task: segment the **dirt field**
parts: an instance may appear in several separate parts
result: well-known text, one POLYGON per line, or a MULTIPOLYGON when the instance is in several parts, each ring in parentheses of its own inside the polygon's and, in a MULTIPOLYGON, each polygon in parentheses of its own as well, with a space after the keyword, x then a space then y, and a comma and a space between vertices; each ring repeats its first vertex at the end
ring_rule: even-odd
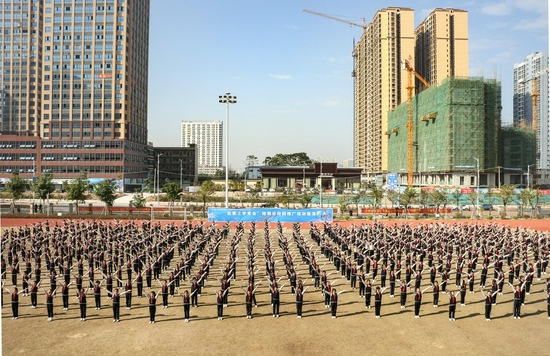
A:
MULTIPOLYGON (((8 294, 4 294, 4 306, 2 310, 2 350, 5 355, 25 354, 56 355, 83 354, 123 355, 160 354, 169 355, 177 353, 208 355, 322 355, 361 355, 369 353, 376 355, 404 353, 450 355, 465 354, 534 355, 550 354, 550 347, 547 339, 550 334, 550 322, 548 318, 544 282, 535 278, 531 294, 527 296, 521 320, 513 320, 510 286, 504 286, 504 296, 498 296, 498 305, 493 307, 492 321, 486 322, 484 316, 484 303, 480 292, 466 295, 466 306, 457 305, 456 322, 448 321, 448 298, 441 293, 439 308, 433 308, 431 290, 424 294, 420 319, 414 319, 412 295, 408 296, 406 309, 400 309, 398 296, 390 298, 387 292, 383 296, 382 319, 374 319, 374 309, 365 309, 364 301, 338 273, 331 274, 330 280, 338 279, 334 286, 339 290, 348 289, 339 298, 338 319, 331 319, 329 309, 325 309, 322 295, 311 286, 306 293, 302 319, 296 319, 294 297, 286 286, 281 293, 281 318, 273 318, 269 298, 268 282, 264 280, 257 292, 258 308, 253 308, 253 320, 245 319, 244 293, 236 287, 231 290, 229 296, 229 307, 224 309, 224 321, 217 321, 213 287, 218 288, 217 274, 213 272, 199 301, 199 308, 191 308, 191 323, 183 323, 183 308, 179 296, 169 299, 170 307, 163 310, 159 297, 157 304, 157 323, 149 324, 147 299, 134 297, 131 311, 126 310, 122 302, 120 323, 113 323, 110 301, 103 294, 101 311, 95 310, 92 296, 88 297, 87 322, 80 322, 77 299, 72 296, 70 311, 63 311, 60 297, 54 300, 54 321, 48 323, 43 294, 39 294, 39 309, 30 309, 30 297, 20 297, 19 320, 12 320, 8 294)), ((246 278, 243 257, 237 265, 237 281, 231 283, 233 287, 244 284, 238 278, 246 278)), ((550 229, 549 221, 535 227, 536 221, 523 221, 525 225, 546 230, 550 229)), ((213 271, 218 271, 226 251, 220 246, 220 254, 215 262, 213 271)), ((257 229, 256 248, 263 248, 264 239, 261 229, 257 229)), ((302 278, 307 277, 307 268, 303 264, 297 268, 302 278)), ((335 268, 328 264, 324 268, 329 272, 335 268)), ((522 221, 505 221, 511 226, 522 221)), ((14 226, 4 219, 2 226, 14 226)), ((259 258, 258 265, 263 267, 263 257, 259 258)), ((181 289, 187 289, 189 284, 186 280, 181 289)), ((275 258, 281 258, 281 253, 277 252, 275 258)), ((423 288, 428 284, 425 278, 423 288)))

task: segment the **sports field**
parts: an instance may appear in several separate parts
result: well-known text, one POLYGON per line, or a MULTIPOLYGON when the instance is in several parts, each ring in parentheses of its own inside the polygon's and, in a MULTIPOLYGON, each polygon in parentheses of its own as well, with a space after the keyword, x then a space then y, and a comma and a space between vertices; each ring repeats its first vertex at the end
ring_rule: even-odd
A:
MULTIPOLYGON (((287 285, 281 292, 281 312, 279 318, 273 318, 270 304, 268 282, 264 279, 256 292, 259 306, 253 309, 253 319, 246 319, 243 292, 238 288, 246 278, 243 255, 237 263, 237 280, 232 282, 228 307, 224 309, 224 321, 217 320, 214 290, 219 288, 216 272, 225 265, 224 250, 221 246, 220 251, 199 301, 199 308, 191 308, 191 323, 183 323, 182 299, 178 296, 169 299, 169 309, 163 309, 158 300, 156 324, 149 324, 147 298, 138 299, 134 296, 131 310, 126 310, 122 304, 120 322, 114 324, 110 301, 102 294, 102 310, 95 310, 92 296, 88 298, 88 313, 86 322, 81 322, 76 297, 72 297, 69 311, 63 311, 60 298, 54 300, 54 321, 47 322, 44 294, 39 293, 38 309, 31 309, 29 297, 20 297, 19 320, 12 320, 8 294, 4 293, 4 306, 2 310, 2 350, 5 355, 25 354, 88 355, 194 354, 205 355, 303 355, 426 354, 452 355, 459 354, 539 355, 550 354, 547 337, 550 333, 550 320, 547 314, 546 295, 543 291, 545 281, 536 279, 522 309, 522 317, 519 321, 512 317, 512 295, 510 286, 504 286, 504 295, 498 297, 498 304, 493 307, 492 320, 487 322, 484 316, 484 301, 478 286, 475 294, 466 294, 466 306, 457 305, 456 321, 452 322, 448 320, 448 297, 441 293, 439 308, 433 308, 431 290, 424 294, 420 319, 414 319, 412 295, 408 296, 406 309, 400 309, 398 295, 391 299, 386 291, 383 298, 381 319, 374 318, 374 309, 367 309, 357 290, 351 290, 347 281, 328 263, 324 268, 328 273, 335 272, 329 277, 338 291, 346 290, 339 298, 337 319, 331 318, 329 309, 325 308, 321 292, 313 289, 311 279, 305 283, 310 286, 304 296, 303 319, 297 319, 294 298, 287 285)), ((261 225, 257 230, 256 248, 261 249, 264 243, 261 225)), ((303 280, 308 276, 307 265, 295 267, 303 280)), ((535 227, 543 230, 550 229, 548 220, 535 227)), ((283 266, 281 272, 281 285, 285 283, 286 277, 283 266)), ((533 226, 541 221, 523 221, 524 225, 533 226)), ((180 290, 188 289, 189 282, 185 281, 180 290)), ((276 251, 274 257, 282 259, 281 251, 276 251)), ((260 281, 264 274, 258 273, 256 281, 260 281)), ((325 263, 324 258, 319 254, 319 263, 325 263)), ((9 226, 9 221, 3 220, 3 227, 9 226)), ((421 288, 428 286, 426 277, 421 288)), ((308 231, 303 229, 303 235, 307 237, 308 231)), ((259 266, 263 264, 260 252, 259 266)), ((292 241, 289 229, 287 238, 292 241)), ((505 221, 509 225, 517 221, 505 221)), ((454 283, 450 288, 456 290, 454 283)))

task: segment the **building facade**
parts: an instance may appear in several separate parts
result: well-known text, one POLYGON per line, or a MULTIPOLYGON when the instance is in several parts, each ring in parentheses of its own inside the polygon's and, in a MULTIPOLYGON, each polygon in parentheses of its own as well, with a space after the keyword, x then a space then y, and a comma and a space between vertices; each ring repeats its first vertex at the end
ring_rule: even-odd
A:
MULTIPOLYGON (((499 155, 499 135, 501 123, 501 85, 499 81, 480 78, 446 78, 440 86, 432 86, 413 98, 414 147, 413 158, 414 186, 453 186, 457 187, 496 186, 497 168, 501 162, 499 155), (476 180, 479 159, 480 181, 476 180)), ((388 131, 384 132, 389 141, 389 171, 400 175, 400 185, 407 185, 408 149, 407 124, 408 120, 408 103, 402 103, 390 114, 388 131)))
POLYGON ((355 82, 354 155, 354 161, 355 165, 364 169, 366 173, 382 172, 387 170, 387 139, 383 134, 387 129, 387 119, 389 111, 402 102, 407 100, 406 85, 406 74, 399 68, 402 59, 414 56, 414 10, 407 8, 387 8, 378 11, 355 47, 354 53, 356 57, 355 82))
POLYGON ((198 157, 198 173, 206 175, 214 175, 217 170, 223 169, 222 159, 223 155, 223 121, 182 121, 181 126, 181 147, 188 147, 192 144, 197 145, 198 157))
POLYGON ((513 122, 515 126, 529 128, 537 131, 536 134, 537 167, 541 176, 548 176, 550 172, 550 130, 548 78, 549 61, 548 52, 535 52, 528 55, 524 61, 514 65, 513 76, 513 88, 514 92, 513 107, 513 122), (533 99, 532 94, 538 92, 537 103, 538 101, 537 128, 533 124, 533 99))
POLYGON ((158 186, 162 189, 163 184, 170 182, 174 182, 182 187, 184 187, 197 184, 198 172, 197 159, 198 151, 193 143, 188 147, 154 147, 153 152, 154 166, 156 166, 158 162, 160 169, 158 172, 153 172, 159 174, 152 180, 159 179, 159 183, 158 186))
MULTIPOLYGON (((468 12, 460 9, 447 9, 437 8, 415 29, 415 70, 426 80, 432 85, 440 85, 442 80, 450 76, 468 77, 468 12)), ((417 94, 424 89, 420 81, 417 78, 415 84, 417 94)))
POLYGON ((127 191, 140 188, 147 178, 147 93, 148 69, 149 1, 83 0, 62 1, 58 0, 24 0, 20 1, 2 1, 2 42, 11 44, 2 47, 2 110, 0 128, 2 142, 13 147, 2 152, 4 159, 0 159, 0 178, 18 169, 26 178, 30 156, 35 176, 47 172, 53 173, 55 178, 74 178, 85 170, 91 178, 122 178, 127 191))
MULTIPOLYGON (((401 60, 408 60, 410 65, 429 82, 435 85, 440 83, 449 76, 468 76, 468 15, 466 11, 455 9, 436 9, 414 30, 414 10, 407 8, 387 8, 378 11, 354 49, 355 63, 354 162, 357 167, 362 167, 367 175, 386 173, 388 169, 388 136, 384 134, 388 128, 388 114, 407 99, 408 73, 402 69, 401 60)), ((416 82, 417 93, 421 91, 422 87, 416 82)))

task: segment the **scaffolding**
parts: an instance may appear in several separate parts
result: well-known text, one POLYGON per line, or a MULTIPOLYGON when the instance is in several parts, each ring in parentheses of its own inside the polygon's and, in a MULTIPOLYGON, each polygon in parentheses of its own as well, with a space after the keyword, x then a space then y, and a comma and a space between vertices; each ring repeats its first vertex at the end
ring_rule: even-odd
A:
MULTIPOLYGON (((500 82, 477 77, 469 78, 450 77, 442 81, 441 86, 428 88, 413 98, 414 145, 413 170, 419 174, 444 172, 451 173, 477 168, 476 158, 479 159, 479 170, 493 169, 499 165, 499 135, 501 119, 501 91, 500 82)), ((388 166, 390 172, 403 173, 407 170, 407 103, 398 106, 389 114, 387 134, 389 143, 388 166)))

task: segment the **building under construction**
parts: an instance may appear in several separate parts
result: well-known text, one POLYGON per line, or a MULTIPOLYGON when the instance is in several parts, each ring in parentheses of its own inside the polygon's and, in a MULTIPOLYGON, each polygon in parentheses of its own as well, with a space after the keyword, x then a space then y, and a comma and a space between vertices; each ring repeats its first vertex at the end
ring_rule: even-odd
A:
MULTIPOLYGON (((470 78, 450 77, 442 81, 441 85, 428 88, 413 98, 413 166, 415 186, 453 186, 458 187, 495 186, 499 161, 499 136, 501 121, 501 85, 499 81, 480 78, 470 78), (479 182, 476 180, 479 168, 479 182)), ((408 119, 408 104, 405 102, 394 109, 389 115, 387 132, 383 133, 388 137, 388 172, 399 173, 401 185, 407 185, 408 153, 407 123, 408 119)))
POLYGON ((535 130, 528 128, 506 126, 501 129, 500 136, 500 152, 502 171, 504 173, 502 182, 506 184, 511 184, 525 187, 528 183, 526 173, 530 173, 529 181, 533 182, 534 164, 536 159, 535 140, 535 130))

